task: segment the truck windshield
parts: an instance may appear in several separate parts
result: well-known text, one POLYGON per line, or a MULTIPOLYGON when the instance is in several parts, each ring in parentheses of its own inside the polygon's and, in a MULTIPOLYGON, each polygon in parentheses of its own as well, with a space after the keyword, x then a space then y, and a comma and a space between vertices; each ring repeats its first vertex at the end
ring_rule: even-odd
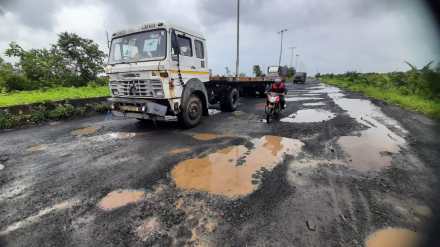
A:
POLYGON ((131 34, 129 35, 113 39, 110 51, 110 55, 109 62, 111 64, 121 63, 142 61, 153 60, 163 60, 166 56, 166 30, 154 30, 140 33, 131 34))

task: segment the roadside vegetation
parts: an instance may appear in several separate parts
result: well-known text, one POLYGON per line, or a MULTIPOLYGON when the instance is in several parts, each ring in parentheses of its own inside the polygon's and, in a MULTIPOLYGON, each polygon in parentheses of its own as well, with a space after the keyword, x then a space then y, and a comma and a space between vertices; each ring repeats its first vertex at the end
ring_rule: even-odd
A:
POLYGON ((330 74, 318 75, 323 82, 337 86, 355 92, 360 92, 370 97, 382 100, 389 103, 396 104, 404 108, 420 112, 434 118, 440 119, 440 63, 434 67, 432 61, 420 69, 413 65, 407 62, 410 69, 405 72, 377 73, 369 73, 347 72, 343 74, 330 74))
POLYGON ((52 101, 57 101, 69 99, 80 99, 87 98, 102 97, 109 96, 108 86, 86 86, 84 87, 59 87, 42 90, 22 91, 18 91, 7 93, 0 94, 0 107, 29 104, 36 103, 52 101))
POLYGON ((71 105, 67 100, 101 97, 109 95, 107 84, 109 79, 98 76, 104 71, 103 67, 105 53, 99 49, 98 45, 91 40, 82 38, 76 34, 64 32, 59 34, 56 43, 49 45, 49 48, 33 49, 26 50, 14 41, 10 43, 4 54, 16 63, 8 63, 0 56, 0 109, 0 129, 6 129, 24 125, 35 124, 50 120, 58 120, 87 115, 96 112, 104 112, 108 111, 108 105, 100 102, 71 105), (20 110, 12 109, 15 105, 20 110), (19 105, 29 105, 24 107, 19 105))
POLYGON ((102 103, 92 103, 86 104, 79 106, 74 106, 68 103, 44 103, 46 104, 41 104, 32 108, 32 110, 26 113, 11 113, 8 111, 4 111, 0 110, 0 129, 8 129, 23 126, 37 124, 44 122, 75 118, 75 117, 91 115, 97 112, 103 113, 108 112, 109 108, 108 104, 102 103))

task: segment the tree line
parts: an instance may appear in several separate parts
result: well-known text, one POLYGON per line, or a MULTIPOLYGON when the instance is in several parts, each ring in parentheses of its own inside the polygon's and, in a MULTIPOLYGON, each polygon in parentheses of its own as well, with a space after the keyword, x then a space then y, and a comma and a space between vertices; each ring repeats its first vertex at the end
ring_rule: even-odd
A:
POLYGON ((56 43, 50 45, 50 48, 32 49, 27 50, 23 48, 16 42, 11 42, 5 53, 6 56, 17 60, 16 64, 6 63, 0 56, 0 92, 20 91, 50 88, 57 87, 77 87, 89 85, 102 85, 107 83, 106 79, 97 76, 104 71, 103 66, 106 55, 93 40, 83 38, 74 33, 63 32, 58 35, 58 39, 56 43))

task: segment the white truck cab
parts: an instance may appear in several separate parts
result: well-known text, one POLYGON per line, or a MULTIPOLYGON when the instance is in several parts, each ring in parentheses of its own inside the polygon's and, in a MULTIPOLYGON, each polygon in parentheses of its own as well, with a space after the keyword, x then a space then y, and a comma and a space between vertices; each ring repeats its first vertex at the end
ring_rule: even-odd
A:
POLYGON ((110 52, 106 72, 110 79, 109 85, 110 89, 113 114, 119 116, 134 117, 140 119, 158 119, 173 120, 186 109, 182 109, 183 100, 190 100, 183 97, 187 89, 188 98, 193 93, 200 99, 192 105, 192 112, 197 111, 197 114, 191 117, 199 118, 200 113, 207 112, 207 93, 202 83, 209 81, 209 75, 206 44, 205 38, 200 34, 175 25, 162 22, 144 24, 137 28, 117 32, 112 35, 110 52))

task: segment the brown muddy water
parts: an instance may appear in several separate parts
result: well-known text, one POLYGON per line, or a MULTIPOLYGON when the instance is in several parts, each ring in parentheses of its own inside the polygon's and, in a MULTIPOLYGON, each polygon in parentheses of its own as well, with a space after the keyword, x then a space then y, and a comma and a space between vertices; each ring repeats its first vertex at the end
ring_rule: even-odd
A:
POLYGON ((202 141, 207 141, 217 139, 222 137, 222 136, 217 134, 211 133, 199 133, 192 135, 194 139, 202 141))
POLYGON ((333 113, 325 110, 317 109, 307 109, 305 110, 300 110, 295 113, 290 115, 287 117, 283 118, 280 120, 281 122, 300 123, 307 123, 318 122, 327 121, 337 116, 333 113))
POLYGON ((407 229, 399 228, 386 228, 377 231, 370 235, 367 239, 365 243, 365 247, 415 247, 419 246, 420 236, 415 232, 407 229))
POLYGON ((132 190, 118 190, 109 193, 103 198, 102 198, 98 204, 99 208, 108 211, 125 206, 129 204, 135 203, 140 201, 144 198, 145 194, 145 192, 144 191, 132 190))
POLYGON ((47 150, 48 146, 47 144, 38 144, 30 146, 27 150, 29 152, 38 152, 47 150))
POLYGON ((340 90, 334 87, 326 87, 316 91, 322 93, 327 93, 339 107, 346 111, 348 115, 368 128, 362 131, 356 132, 349 136, 343 136, 339 138, 337 142, 347 156, 347 163, 354 168, 362 171, 377 170, 391 165, 392 156, 400 151, 401 147, 406 144, 404 137, 406 131, 401 127, 397 121, 388 117, 376 106, 368 100, 346 98, 340 92, 340 90))
POLYGON ((84 127, 86 128, 82 128, 71 131, 71 134, 75 136, 81 136, 90 135, 96 133, 98 129, 94 127, 84 127))
POLYGON ((173 149, 168 152, 170 154, 178 154, 188 152, 192 151, 191 150, 191 148, 175 148, 177 149, 173 149))
POLYGON ((173 169, 171 174, 176 186, 182 189, 200 191, 232 198, 245 196, 257 189, 260 181, 255 176, 257 172, 263 169, 270 171, 274 169, 283 159, 286 154, 295 155, 301 151, 303 143, 298 140, 274 136, 263 136, 262 138, 254 140, 255 148, 249 149, 242 145, 228 147, 209 154, 204 157, 185 160, 177 164, 173 169))

